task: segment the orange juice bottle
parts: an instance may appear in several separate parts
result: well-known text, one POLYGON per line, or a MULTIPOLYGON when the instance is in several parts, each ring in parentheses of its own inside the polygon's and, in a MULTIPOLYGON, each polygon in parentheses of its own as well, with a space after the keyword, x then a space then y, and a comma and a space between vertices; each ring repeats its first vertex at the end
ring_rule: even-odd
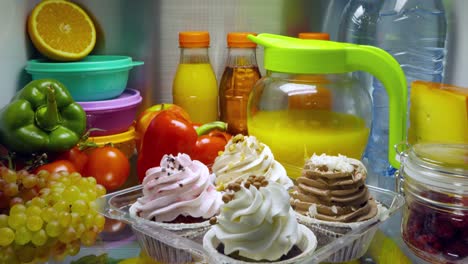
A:
POLYGON ((228 124, 228 131, 233 134, 242 134, 247 135, 247 105, 250 92, 257 81, 261 78, 256 59, 256 44, 246 37, 250 34, 255 35, 257 34, 246 32, 232 32, 227 34, 228 55, 224 72, 221 80, 219 89, 220 97, 220 119, 228 124))
POLYGON ((218 120, 218 91, 216 77, 210 62, 208 52, 210 41, 210 37, 208 32, 203 31, 199 32, 179 32, 179 43, 181 50, 179 64, 173 82, 173 103, 185 109, 189 114, 194 123, 206 123, 218 120))

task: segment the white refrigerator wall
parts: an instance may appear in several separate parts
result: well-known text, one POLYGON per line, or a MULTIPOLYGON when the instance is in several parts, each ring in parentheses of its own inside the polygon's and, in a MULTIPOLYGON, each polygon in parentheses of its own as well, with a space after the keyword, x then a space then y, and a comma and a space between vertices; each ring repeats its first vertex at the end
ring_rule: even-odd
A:
MULTIPOLYGON (((260 33, 265 32, 296 36, 299 32, 312 31, 326 31, 330 33, 332 40, 336 39, 336 33, 342 11, 348 0, 346 0, 201 0, 77 0, 74 1, 86 9, 95 21, 98 32, 98 39, 93 54, 105 54, 126 55, 145 62, 144 66, 134 68, 131 72, 128 86, 139 89, 143 94, 145 99, 142 108, 157 103, 172 101, 171 91, 173 78, 179 58, 178 31, 207 30, 211 35, 210 58, 219 80, 227 54, 226 43, 226 34, 231 31, 250 31, 260 33)), ((27 15, 40 0, 0 0, 0 79, 2 84, 0 88, 0 108, 7 104, 16 91, 30 81, 30 76, 23 71, 28 59, 41 57, 32 46, 26 31, 27 15)), ((448 50, 445 82, 461 86, 468 87, 468 74, 465 73, 468 68, 468 31, 463 29, 468 23, 468 1, 460 0, 445 0, 449 25, 448 50)), ((258 63, 262 66, 262 49, 258 48, 258 63)))
MULTIPOLYGON (((129 87, 138 89, 143 93, 145 100, 142 108, 157 103, 172 101, 172 81, 179 60, 178 31, 207 30, 211 36, 210 59, 219 79, 223 69, 227 53, 226 34, 232 31, 266 32, 289 35, 295 35, 303 31, 319 31, 321 27, 321 12, 329 1, 323 0, 316 1, 298 0, 162 0, 77 0, 74 1, 86 9, 96 23, 98 38, 93 54, 127 55, 145 62, 144 66, 134 68, 130 73, 129 87)), ((2 49, 0 49, 0 77, 2 81, 0 103, 0 108, 8 102, 13 94, 31 79, 23 70, 28 59, 41 57, 32 46, 26 31, 26 23, 28 14, 39 1, 15 0, 0 0, 0 32, 2 49)), ((262 50, 258 48, 258 61, 262 67, 262 50)))
POLYGON ((0 0, 0 78, 1 82, 0 89, 0 108, 9 102, 11 97, 15 94, 16 90, 22 87, 30 78, 23 70, 26 60, 32 57, 33 49, 29 39, 27 35, 26 28, 27 15, 30 11, 30 7, 39 1, 15 0, 0 0))

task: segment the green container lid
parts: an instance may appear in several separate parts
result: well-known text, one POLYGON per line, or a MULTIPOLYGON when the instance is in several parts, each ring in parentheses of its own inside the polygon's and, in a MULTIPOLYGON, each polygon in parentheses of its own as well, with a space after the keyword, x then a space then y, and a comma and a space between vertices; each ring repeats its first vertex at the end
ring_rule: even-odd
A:
POLYGON ((131 57, 125 56, 91 55, 93 56, 86 56, 83 60, 74 62, 55 62, 44 59, 29 60, 26 67, 26 71, 30 73, 41 72, 59 73, 64 72, 85 72, 96 71, 115 70, 129 68, 144 64, 140 61, 133 61, 131 57))

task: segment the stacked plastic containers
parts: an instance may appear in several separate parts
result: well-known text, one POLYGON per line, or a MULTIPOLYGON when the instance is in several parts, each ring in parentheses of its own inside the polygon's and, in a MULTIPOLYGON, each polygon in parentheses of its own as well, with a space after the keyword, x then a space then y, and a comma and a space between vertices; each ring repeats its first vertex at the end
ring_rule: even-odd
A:
POLYGON ((80 62, 53 62, 45 60, 30 60, 27 64, 26 70, 34 80, 48 78, 58 80, 66 86, 72 96, 83 108, 87 116, 87 126, 90 136, 89 140, 94 142, 98 145, 103 145, 109 143, 120 149, 130 158, 134 153, 135 147, 133 122, 136 116, 137 109, 143 98, 138 90, 127 88, 129 72, 134 66, 142 66, 143 62, 132 61, 132 58, 125 56, 96 56, 87 57, 80 62))

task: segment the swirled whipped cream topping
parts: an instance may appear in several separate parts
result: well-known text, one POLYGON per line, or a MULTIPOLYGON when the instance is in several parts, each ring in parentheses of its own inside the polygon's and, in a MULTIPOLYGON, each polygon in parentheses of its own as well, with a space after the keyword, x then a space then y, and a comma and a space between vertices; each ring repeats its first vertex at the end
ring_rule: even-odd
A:
POLYGON ((358 160, 341 155, 337 156, 319 155, 314 155, 306 163, 303 170, 302 176, 296 180, 296 185, 291 193, 291 204, 296 211, 304 215, 312 217, 320 220, 346 223, 364 221, 373 218, 377 213, 377 205, 370 195, 365 183, 367 172, 363 164, 358 160))
POLYGON ((222 202, 221 193, 217 191, 214 185, 214 174, 210 174, 208 168, 202 163, 196 160, 192 160, 187 154, 179 154, 175 157, 172 155, 165 155, 162 159, 159 167, 150 168, 146 173, 146 176, 143 181, 143 197, 139 198, 134 206, 139 217, 158 222, 169 222, 174 220, 180 215, 208 219, 218 213, 222 202))
POLYGON ((224 245, 224 254, 228 255, 232 253, 236 253, 240 256, 253 260, 265 260, 274 261, 279 259, 288 253, 295 244, 302 239, 294 212, 289 203, 289 195, 286 189, 281 185, 275 182, 268 181, 263 177, 250 177, 246 181, 242 182, 231 183, 223 196, 223 200, 225 204, 221 206, 221 214, 212 222, 216 238, 224 245))
POLYGON ((261 175, 265 177, 270 181, 278 182, 287 189, 293 186, 292 180, 287 176, 285 168, 278 162, 274 158, 273 154, 268 146, 258 141, 256 137, 252 136, 244 136, 240 134, 235 136, 226 144, 224 152, 216 158, 212 168, 213 171, 216 175, 216 186, 225 186, 239 179, 244 180, 253 175, 261 175))

